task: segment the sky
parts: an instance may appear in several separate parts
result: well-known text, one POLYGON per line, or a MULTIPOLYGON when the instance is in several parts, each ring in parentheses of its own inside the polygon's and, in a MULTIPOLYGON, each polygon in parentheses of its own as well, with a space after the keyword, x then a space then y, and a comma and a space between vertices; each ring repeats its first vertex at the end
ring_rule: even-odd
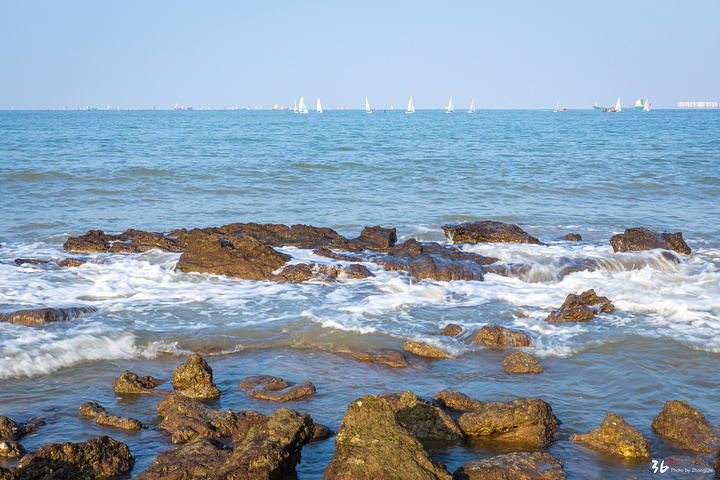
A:
POLYGON ((170 109, 178 105, 209 108, 290 105, 302 95, 310 106, 320 97, 324 106, 364 107, 365 95, 373 108, 405 108, 411 94, 417 109, 445 108, 451 95, 457 108, 467 108, 473 98, 478 109, 554 108, 555 104, 572 109, 614 104, 620 96, 624 105, 648 97, 656 108, 675 108, 678 101, 720 101, 720 62, 716 59, 720 40, 720 0, 663 1, 442 1, 211 1, 74 1, 0 0, 0 109, 33 109, 94 107, 170 109))

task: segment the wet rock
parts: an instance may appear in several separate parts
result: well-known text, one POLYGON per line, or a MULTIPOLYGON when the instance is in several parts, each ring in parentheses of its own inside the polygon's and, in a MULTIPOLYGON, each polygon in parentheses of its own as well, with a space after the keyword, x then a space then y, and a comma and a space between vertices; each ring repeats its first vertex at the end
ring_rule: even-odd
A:
POLYGON ((506 346, 525 347, 529 346, 533 343, 531 337, 523 331, 510 329, 496 325, 488 325, 481 328, 474 338, 473 343, 485 345, 497 348, 502 348, 506 346))
POLYGON ((131 454, 128 446, 107 436, 100 436, 81 443, 55 443, 43 446, 37 451, 24 456, 15 470, 19 474, 19 478, 43 479, 47 478, 58 479, 89 480, 102 477, 112 477, 130 472, 134 465, 135 459, 131 454))
POLYGON ((567 475, 564 469, 564 462, 550 454, 538 452, 519 452, 495 456, 484 460, 467 462, 453 473, 453 480, 565 480, 567 475))
POLYGON ((370 350, 364 351, 352 352, 351 356, 359 361, 380 365, 392 368, 404 368, 409 366, 403 353, 396 350, 383 348, 383 349, 370 350))
POLYGON ((430 358, 451 359, 455 359, 456 357, 446 353, 431 345, 425 344, 421 344, 415 341, 407 341, 401 348, 406 351, 414 354, 420 356, 430 358))
POLYGON ((698 452, 711 452, 717 450, 720 445, 720 439, 717 428, 705 419, 704 415, 691 406, 686 400, 681 401, 667 401, 662 411, 652 420, 652 428, 659 434, 675 442, 685 449, 698 452))
POLYGON ((440 407, 464 412, 471 411, 479 408, 485 404, 460 392, 446 389, 433 396, 432 398, 440 407))
POLYGON ((106 252, 110 249, 111 242, 118 241, 119 237, 115 235, 107 235, 101 230, 90 230, 84 235, 77 237, 69 237, 68 240, 64 243, 63 248, 68 251, 81 252, 106 252))
POLYGON ((150 467, 137 476, 135 480, 178 480, 203 479, 211 477, 226 460, 232 449, 221 442, 217 440, 206 438, 196 438, 174 450, 163 452, 155 459, 150 467))
POLYGON ((112 385, 117 395, 132 394, 159 393, 166 394, 170 392, 159 390, 153 390, 158 386, 163 384, 163 381, 156 379, 151 376, 140 377, 136 374, 127 370, 124 370, 120 377, 112 382, 112 385))
POLYGON ((629 424, 621 417, 609 412, 599 428, 587 434, 573 434, 573 441, 578 441, 586 444, 592 448, 598 450, 611 454, 625 457, 648 458, 652 458, 651 445, 637 428, 629 424))
POLYGON ((593 288, 578 295, 573 294, 569 294, 560 309, 551 313, 545 320, 550 323, 559 323, 571 321, 588 321, 594 317, 596 313, 611 313, 615 310, 610 300, 605 297, 598 297, 593 288))
POLYGON ((462 334, 463 328, 458 325, 450 323, 451 324, 446 325, 443 330, 443 335, 451 337, 457 337, 461 332, 462 334))
POLYGON ((99 425, 114 428, 128 430, 140 430, 143 428, 147 428, 139 421, 132 418, 126 418, 109 415, 102 406, 94 402, 87 402, 79 408, 79 415, 95 418, 95 422, 99 425))
POLYGON ((378 479, 397 480, 411 479, 416 480, 450 480, 451 476, 439 463, 432 460, 414 435, 400 424, 388 402, 378 397, 367 395, 350 403, 335 440, 336 448, 331 462, 325 471, 324 480, 374 480, 378 479))
POLYGON ((579 234, 570 233, 564 236, 563 239, 563 240, 568 241, 582 241, 581 235, 579 234))
POLYGON ((542 373, 544 369, 538 362, 535 357, 525 352, 517 351, 507 356, 502 363, 505 372, 510 373, 542 373))
POLYGON ((313 251, 316 255, 341 261, 352 262, 361 262, 364 260, 359 257, 342 254, 336 252, 326 247, 321 247, 313 251))
POLYGON ((19 258, 21 259, 16 259, 15 258, 14 263, 19 266, 28 265, 42 265, 50 263, 49 261, 32 259, 27 259, 19 258))
POLYGON ((67 258, 57 263, 61 267, 77 267, 85 264, 87 261, 75 258, 67 258))
POLYGON ((189 237, 187 247, 177 263, 176 269, 185 272, 208 273, 251 280, 264 280, 269 278, 274 271, 284 266, 292 257, 281 253, 251 237, 245 237, 230 239, 218 235, 195 232, 189 237))
POLYGON ((328 281, 340 279, 361 279, 370 277, 374 275, 364 265, 356 264, 345 266, 314 264, 302 264, 288 265, 277 273, 270 276, 268 280, 284 282, 298 283, 313 279, 323 280, 328 281))
POLYGON ((192 354, 186 363, 179 365, 174 372, 173 376, 172 385, 175 391, 191 398, 215 399, 220 397, 220 392, 213 381, 213 374, 212 369, 200 355, 196 354, 192 354))
MULTIPOLYGON (((22 445, 17 442, 10 440, 0 440, 0 459, 11 459, 23 457, 25 450, 22 445)), ((0 478, 2 478, 1 474, 0 478)))
POLYGON ((290 227, 280 224, 234 223, 220 227, 217 231, 223 236, 241 237, 248 236, 256 239, 260 242, 273 247, 292 246, 305 249, 337 244, 343 244, 347 242, 346 238, 329 228, 321 228, 305 225, 294 225, 290 227))
POLYGON ((485 404, 470 412, 464 413, 458 420, 459 426, 465 434, 490 438, 495 441, 509 442, 534 448, 545 448, 557 432, 558 419, 553 414, 551 406, 542 400, 531 398, 522 398, 507 402, 485 404))
POLYGON ((615 252, 641 251, 655 249, 662 249, 674 251, 681 254, 687 255, 691 255, 691 250, 684 240, 681 232, 673 233, 657 233, 643 227, 626 229, 624 233, 612 236, 610 242, 615 252))
POLYGON ((474 223, 452 224, 444 225, 442 228, 446 236, 451 243, 517 243, 540 244, 538 239, 528 234, 518 226, 495 221, 479 221, 474 223))
POLYGON ((65 250, 74 252, 133 253, 140 253, 155 249, 178 253, 184 250, 185 245, 158 233, 130 229, 119 235, 109 235, 100 230, 89 230, 85 235, 77 237, 69 237, 63 246, 65 250))
POLYGON ((362 231, 359 237, 348 240, 348 244, 347 247, 352 247, 351 250, 386 250, 394 246, 397 240, 396 229, 394 228, 389 229, 378 226, 368 227, 367 225, 362 231))
POLYGON ((386 400, 394 412, 399 423, 419 439, 450 440, 458 440, 463 437, 463 433, 453 419, 443 411, 429 402, 408 391, 403 393, 391 393, 378 395, 378 397, 386 400))
POLYGON ((327 426, 317 423, 313 423, 313 434, 310 442, 321 441, 334 436, 335 432, 327 426))
POLYGON ((23 310, 5 313, 0 313, 0 322, 5 322, 30 326, 40 326, 51 322, 70 321, 81 315, 91 313, 97 312, 97 309, 92 307, 78 307, 74 308, 47 308, 23 310))
POLYGON ((280 378, 266 375, 246 377, 239 384, 240 389, 244 391, 247 395, 257 399, 267 400, 279 402, 283 402, 295 400, 314 394, 316 390, 315 386, 309 381, 299 385, 284 380, 280 378))
POLYGON ((36 432, 39 426, 44 425, 44 421, 40 419, 34 419, 29 423, 19 423, 14 421, 8 417, 4 416, 0 416, 0 439, 5 440, 16 440, 27 434, 36 432))

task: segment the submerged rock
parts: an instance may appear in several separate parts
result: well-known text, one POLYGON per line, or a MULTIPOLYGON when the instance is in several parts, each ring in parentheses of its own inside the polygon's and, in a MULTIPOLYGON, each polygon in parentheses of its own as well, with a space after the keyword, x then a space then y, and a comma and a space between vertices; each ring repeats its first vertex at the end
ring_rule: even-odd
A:
POLYGON ((569 233, 563 237, 563 240, 568 241, 582 241, 582 238, 580 234, 569 233))
POLYGON ((30 326, 39 326, 53 322, 70 321, 84 314, 97 312, 97 309, 92 307, 76 307, 74 308, 47 308, 23 310, 5 313, 0 313, 0 322, 5 322, 30 326))
POLYGON ((474 223, 452 224, 444 225, 442 228, 448 240, 452 243, 517 243, 540 244, 541 242, 524 231, 518 226, 495 221, 479 221, 474 223))
POLYGON ((315 386, 309 381, 299 385, 284 380, 280 378, 266 375, 246 377, 239 384, 240 389, 244 391, 247 395, 257 399, 267 400, 279 402, 283 402, 295 400, 314 394, 316 390, 315 386))
POLYGON ((687 255, 691 255, 691 250, 684 240, 681 232, 673 233, 658 233, 643 227, 626 229, 624 233, 615 235, 611 237, 610 242, 615 252, 639 251, 657 249, 671 250, 681 254, 687 255))
POLYGON ((94 402, 87 402, 79 408, 79 415, 95 418, 95 422, 99 425, 109 427, 127 430, 140 430, 147 427, 136 419, 119 417, 108 414, 102 406, 94 402))
POLYGON ((391 393, 383 394, 376 396, 388 402, 400 424, 412 433, 419 439, 450 440, 458 440, 463 437, 463 433, 453 419, 439 408, 411 392, 407 391, 403 393, 391 393))
POLYGON ((506 373, 542 373, 544 369, 538 362, 535 357, 525 352, 519 351, 511 354, 506 357, 503 362, 502 365, 506 373))
POLYGON ((456 357, 442 351, 435 347, 431 345, 425 344, 421 344, 415 341, 408 341, 401 347, 406 351, 422 357, 432 358, 451 359, 455 359, 456 357))
POLYGON ((403 353, 396 350, 383 348, 381 349, 353 352, 351 354, 352 357, 359 361, 380 365, 392 368, 404 368, 409 366, 409 365, 403 353))
POLYGON ((475 410, 484 405, 484 403, 479 401, 460 392, 446 389, 438 393, 431 398, 441 407, 464 412, 475 410))
POLYGON ((273 281, 298 283, 313 279, 328 281, 343 279, 361 279, 370 277, 374 275, 364 265, 356 264, 345 266, 317 264, 307 264, 301 263, 286 266, 277 273, 269 276, 268 279, 273 281))
POLYGON ((652 427, 658 434, 675 442, 685 449, 698 452, 711 452, 717 450, 720 445, 720 439, 717 428, 705 419, 704 415, 691 406, 686 400, 681 401, 667 401, 662 411, 652 420, 652 427))
POLYGON ((57 263, 61 267, 77 267, 85 264, 88 261, 75 258, 67 258, 57 263))
POLYGON ((609 412, 599 428, 587 434, 573 434, 573 441, 578 441, 586 444, 592 448, 608 453, 625 457, 648 458, 652 457, 651 447, 648 441, 637 428, 629 424, 621 417, 609 412))
POLYGON ((535 452, 519 452, 495 456, 484 460, 467 462, 453 473, 453 480, 565 480, 567 475, 564 469, 564 462, 547 453, 535 452))
POLYGON ((514 330, 496 325, 488 325, 481 328, 474 338, 473 343, 485 345, 497 348, 502 348, 506 346, 524 347, 531 346, 532 342, 531 338, 526 332, 519 330, 514 330))
POLYGON ((545 320, 550 323, 559 323, 571 321, 588 321, 594 317, 596 313, 611 313, 615 310, 610 300, 605 297, 598 297, 592 288, 578 295, 573 294, 569 294, 560 309, 551 313, 545 320))
POLYGON ((444 327, 442 334, 446 336, 453 337, 457 337, 463 330, 461 326, 451 323, 444 327))
POLYGON ((173 375, 172 385, 174 390, 190 398, 215 399, 220 397, 220 392, 213 381, 213 373, 212 369, 200 355, 192 353, 186 363, 179 365, 176 369, 173 375))
POLYGON ((151 376, 140 377, 136 374, 125 369, 118 379, 113 380, 112 385, 117 395, 132 394, 159 393, 166 394, 170 392, 161 390, 153 390, 158 386, 163 384, 163 381, 156 379, 151 376))

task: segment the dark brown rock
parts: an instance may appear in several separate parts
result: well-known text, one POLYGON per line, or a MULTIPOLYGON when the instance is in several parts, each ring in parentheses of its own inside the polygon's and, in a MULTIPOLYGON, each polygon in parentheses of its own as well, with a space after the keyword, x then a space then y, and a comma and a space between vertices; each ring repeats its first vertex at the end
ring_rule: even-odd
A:
POLYGON ((280 402, 293 401, 314 394, 316 390, 313 384, 309 381, 299 385, 284 380, 280 378, 266 375, 260 375, 246 378, 239 383, 239 387, 249 396, 258 399, 280 402))
POLYGON ((99 252, 140 253, 154 249, 178 253, 183 251, 185 245, 161 234, 130 229, 119 235, 109 235, 100 230, 89 230, 85 235, 77 237, 69 237, 63 246, 64 250, 76 252, 99 252))
POLYGON ((300 263, 286 266, 276 274, 272 274, 268 279, 274 281, 298 283, 313 279, 328 281, 340 279, 360 279, 374 276, 364 265, 354 264, 347 266, 328 265, 318 264, 308 264, 300 263))
POLYGON ((79 415, 95 418, 95 422, 99 425, 114 428, 128 430, 140 430, 145 427, 140 421, 132 418, 126 418, 109 415, 102 406, 94 402, 87 402, 79 408, 79 415))
POLYGON ((598 450, 611 454, 625 457, 644 458, 652 458, 651 445, 637 428, 629 424, 621 417, 609 412, 599 428, 587 434, 573 434, 573 441, 578 441, 586 444, 592 448, 598 450))
POLYGON ((120 377, 112 382, 112 385, 117 395, 132 394, 160 393, 165 394, 170 393, 163 390, 153 390, 158 386, 163 384, 164 382, 150 376, 140 377, 138 375, 127 370, 124 370, 120 377))
POLYGON ((92 307, 78 307, 74 308, 47 308, 23 310, 5 313, 0 313, 0 322, 5 322, 30 326, 40 326, 51 322, 70 321, 81 315, 91 313, 97 312, 97 309, 92 307))
POLYGON ((281 253, 251 237, 245 237, 230 239, 217 235, 198 232, 192 234, 188 240, 187 248, 181 256, 176 267, 180 271, 187 272, 208 273, 252 280, 264 280, 269 278, 274 271, 282 267, 292 258, 285 254, 281 253))
POLYGON ((479 221, 474 223, 450 224, 442 226, 448 240, 452 243, 518 243, 541 244, 538 239, 529 235, 518 226, 495 221, 479 221))
POLYGON ((378 226, 370 227, 366 226, 362 231, 359 237, 354 239, 348 240, 348 247, 352 246, 354 250, 386 250, 394 246, 397 240, 396 229, 394 228, 389 229, 378 226))
MULTIPOLYGON (((0 440, 0 459, 13 459, 23 457, 25 450, 23 446, 17 442, 10 440, 0 440)), ((1 474, 0 478, 2 478, 1 474)))
POLYGON ((455 421, 443 411, 429 402, 408 391, 403 393, 391 393, 378 395, 378 397, 386 400, 394 412, 399 423, 419 439, 450 440, 460 440, 464 435, 455 421))
POLYGON ((173 450, 162 453, 155 459, 150 467, 138 475, 135 480, 177 480, 206 479, 218 470, 218 467, 226 461, 232 449, 218 440, 199 437, 173 450))
POLYGON ((525 347, 529 346, 533 343, 531 337, 523 331, 510 329, 496 325, 488 325, 483 327, 475 336, 473 343, 485 345, 497 348, 502 348, 506 346, 525 347))
POLYGON ((470 412, 464 413, 458 420, 459 426, 465 434, 485 437, 494 441, 509 442, 520 445, 535 448, 545 448, 557 432, 558 420, 554 415, 549 404, 539 399, 529 398, 522 398, 507 402, 485 404, 470 412))
POLYGON ((321 441, 334 436, 335 432, 327 426, 318 423, 314 423, 313 428, 313 434, 310 442, 321 441))
POLYGON ((420 356, 429 358, 450 359, 455 359, 455 357, 447 353, 442 351, 435 347, 431 345, 425 344, 421 344, 415 341, 408 341, 401 347, 406 351, 414 354, 420 356))
POLYGON ((120 240, 117 235, 106 235, 102 230, 90 230, 84 235, 77 237, 69 237, 67 241, 64 243, 63 248, 68 251, 81 252, 107 252, 112 242, 120 240))
POLYGON ((673 233, 664 233, 660 234, 643 227, 626 229, 624 233, 612 236, 610 242, 615 252, 641 251, 645 250, 658 249, 670 250, 682 254, 687 255, 691 255, 691 250, 684 240, 681 232, 673 233))
POLYGON ((544 369, 538 362, 535 357, 525 352, 517 351, 507 356, 502 363, 505 372, 510 373, 542 373, 544 369))
POLYGON ((275 247, 290 246, 301 248, 316 248, 329 245, 346 243, 347 239, 330 228, 321 228, 304 225, 294 225, 290 227, 280 224, 235 223, 220 227, 217 231, 222 235, 232 237, 242 237, 247 236, 252 237, 264 244, 275 247))
POLYGON ((496 456, 484 460, 467 462, 453 473, 453 480, 565 480, 567 475, 564 469, 564 462, 547 453, 535 452, 520 452, 496 456))
POLYGON ((324 480, 439 480, 450 480, 451 476, 440 464, 432 460, 414 435, 399 423, 394 412, 386 400, 365 394, 362 398, 350 403, 335 440, 336 444, 335 453, 330 464, 325 471, 324 480))
POLYGON ((364 260, 359 257, 341 254, 330 249, 326 247, 321 247, 313 251, 316 255, 337 260, 341 261, 352 262, 360 262, 364 260))
POLYGON ((477 409, 485 404, 460 392, 445 389, 434 396, 432 398, 440 407, 465 412, 477 409))
POLYGON ((711 452, 717 450, 720 445, 720 439, 717 428, 705 419, 704 415, 691 406, 686 400, 681 401, 667 401, 662 411, 652 420, 652 427, 658 434, 675 442, 685 449, 698 452, 711 452))
POLYGON ((564 236, 563 239, 563 240, 568 241, 582 241, 581 235, 572 233, 570 233, 564 236))
POLYGON ((77 267, 85 264, 88 261, 75 258, 66 258, 58 263, 59 266, 64 267, 77 267))
POLYGON ((381 349, 353 352, 351 354, 355 359, 364 362, 394 368, 401 368, 408 367, 409 365, 403 353, 396 350, 383 348, 381 349))
POLYGON ((44 425, 44 421, 40 419, 34 419, 29 423, 18 423, 5 416, 0 416, 0 439, 5 440, 16 440, 27 434, 36 432, 39 426, 44 425))
POLYGON ((213 370, 199 354, 192 354, 186 363, 179 365, 174 372, 173 376, 172 385, 175 391, 191 398, 212 399, 220 398, 220 392, 213 381, 213 370))
POLYGON ((550 323, 558 323, 572 321, 588 321, 594 317, 596 313, 611 313, 615 310, 610 300, 605 297, 598 297, 593 288, 578 295, 572 294, 568 295, 560 309, 551 313, 545 320, 550 323))
POLYGON ((16 259, 15 258, 14 263, 19 266, 28 265, 42 265, 50 263, 49 261, 33 259, 29 259, 19 258, 21 259, 16 259))
POLYGON ((443 335, 451 337, 457 337, 461 332, 462 334, 463 328, 458 325, 450 323, 451 324, 446 325, 443 330, 443 335))

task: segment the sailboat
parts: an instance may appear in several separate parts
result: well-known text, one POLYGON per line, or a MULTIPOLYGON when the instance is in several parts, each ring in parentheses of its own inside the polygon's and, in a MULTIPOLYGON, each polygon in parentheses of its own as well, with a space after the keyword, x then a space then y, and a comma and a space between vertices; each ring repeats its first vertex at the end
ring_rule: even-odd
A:
POLYGON ((646 99, 645 103, 643 107, 642 111, 645 112, 649 111, 651 107, 651 103, 649 103, 649 99, 646 99))
POLYGON ((560 111, 559 106, 559 99, 556 104, 556 106, 554 110, 554 113, 558 113, 560 111))
POLYGON ((372 111, 369 106, 369 102, 368 101, 367 96, 365 97, 366 103, 366 110, 365 108, 366 113, 372 113, 372 111))
POLYGON ((321 113, 323 112, 320 100, 318 97, 317 104, 317 113, 321 113))
POLYGON ((409 113, 415 113, 415 110, 412 98, 412 96, 411 94, 410 99, 408 105, 408 107, 405 113, 411 114, 409 113))
POLYGON ((469 113, 475 113, 474 99, 472 99, 470 108, 468 112, 469 113))
POLYGON ((298 109, 299 113, 308 113, 308 109, 304 101, 303 97, 301 97, 298 109))
POLYGON ((453 103, 452 101, 452 97, 451 95, 449 103, 446 109, 446 113, 453 113, 454 111, 453 103))
POLYGON ((297 100, 294 100, 294 104, 293 111, 294 113, 298 113, 297 100))
POLYGON ((617 102, 615 107, 615 111, 620 112, 621 112, 622 109, 620 101, 620 97, 617 102))

